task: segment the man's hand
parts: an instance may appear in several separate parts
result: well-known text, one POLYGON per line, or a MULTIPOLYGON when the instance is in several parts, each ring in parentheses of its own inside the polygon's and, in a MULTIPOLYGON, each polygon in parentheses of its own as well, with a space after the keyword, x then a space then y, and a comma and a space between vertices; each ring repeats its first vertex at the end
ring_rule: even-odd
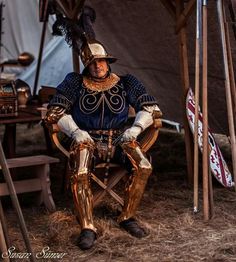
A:
POLYGON ((146 106, 140 111, 136 114, 135 120, 132 127, 126 130, 123 135, 121 139, 122 142, 128 142, 134 140, 136 140, 139 134, 145 130, 148 127, 153 124, 153 118, 158 118, 162 116, 162 114, 158 106, 157 105, 153 105, 151 106, 146 106))
POLYGON ((87 131, 81 130, 76 124, 73 119, 71 115, 64 114, 64 116, 60 118, 60 119, 57 123, 57 124, 61 131, 65 133, 68 136, 73 138, 77 143, 94 142, 90 135, 89 135, 87 131))
POLYGON ((80 144, 80 143, 91 142, 93 143, 94 142, 93 140, 87 131, 82 130, 78 128, 78 129, 73 132, 72 137, 76 142, 80 144))
POLYGON ((121 139, 122 142, 128 142, 134 140, 136 140, 138 135, 142 132, 142 131, 141 127, 137 126, 133 126, 129 128, 123 133, 123 135, 121 139))

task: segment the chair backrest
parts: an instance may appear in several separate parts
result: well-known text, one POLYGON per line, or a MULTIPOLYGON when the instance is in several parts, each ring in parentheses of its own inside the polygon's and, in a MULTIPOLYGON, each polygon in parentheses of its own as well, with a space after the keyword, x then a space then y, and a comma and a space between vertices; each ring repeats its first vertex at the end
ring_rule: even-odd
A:
POLYGON ((51 86, 41 86, 41 88, 38 93, 40 103, 42 104, 47 103, 50 101, 55 94, 56 92, 56 88, 51 86))

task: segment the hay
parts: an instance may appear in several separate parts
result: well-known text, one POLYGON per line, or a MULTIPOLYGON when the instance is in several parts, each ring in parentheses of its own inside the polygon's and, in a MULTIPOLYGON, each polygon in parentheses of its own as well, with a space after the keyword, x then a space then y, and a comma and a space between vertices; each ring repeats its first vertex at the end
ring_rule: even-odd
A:
MULTIPOLYGON (((230 261, 236 261, 236 200, 234 191, 223 188, 214 180, 215 215, 213 219, 207 222, 203 221, 202 208, 202 192, 200 187, 200 213, 193 214, 192 206, 193 196, 192 188, 186 183, 186 168, 183 135, 167 131, 162 131, 159 140, 151 151, 154 168, 154 172, 148 183, 141 205, 137 213, 137 217, 140 222, 149 232, 149 236, 143 239, 135 239, 120 228, 116 222, 117 210, 117 205, 108 197, 101 206, 95 209, 95 224, 98 229, 98 238, 94 247, 88 251, 82 251, 75 245, 80 231, 80 228, 73 213, 73 202, 70 194, 61 194, 61 184, 62 172, 64 165, 64 157, 58 154, 62 162, 52 168, 51 176, 53 196, 57 206, 57 211, 51 214, 46 211, 44 207, 36 208, 33 204, 27 205, 26 197, 21 201, 22 209, 29 232, 29 236, 33 249, 37 253, 48 245, 51 251, 68 253, 60 261, 114 261, 118 262, 137 261, 230 261)), ((6 214, 11 244, 15 246, 18 251, 25 252, 25 248, 15 214, 11 207, 3 206, 6 214)), ((37 134, 38 141, 42 141, 44 135, 38 131, 38 127, 34 127, 26 133, 37 134)), ((17 146, 25 144, 23 136, 20 143, 19 141, 17 146)), ((53 258, 40 261, 58 261, 53 258)), ((45 150, 41 145, 40 149, 37 144, 37 150, 45 150)), ((224 146, 224 150, 228 150, 228 146, 224 146)), ((30 154, 31 150, 26 152, 30 154)))

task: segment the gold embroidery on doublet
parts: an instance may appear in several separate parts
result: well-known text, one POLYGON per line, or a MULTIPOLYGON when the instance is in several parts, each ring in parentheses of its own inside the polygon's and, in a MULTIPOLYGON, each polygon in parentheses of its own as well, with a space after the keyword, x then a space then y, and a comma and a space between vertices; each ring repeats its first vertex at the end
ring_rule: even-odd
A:
POLYGON ((83 79, 83 83, 85 87, 91 90, 96 91, 104 91, 108 90, 114 86, 120 79, 116 74, 112 73, 109 76, 104 79, 97 81, 91 78, 84 76, 83 79))

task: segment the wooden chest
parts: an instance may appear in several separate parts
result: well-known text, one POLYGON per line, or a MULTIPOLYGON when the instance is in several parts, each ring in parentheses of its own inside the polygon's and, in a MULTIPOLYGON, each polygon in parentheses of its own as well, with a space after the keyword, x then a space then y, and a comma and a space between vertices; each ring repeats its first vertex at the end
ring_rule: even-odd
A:
POLYGON ((6 117, 17 116, 18 114, 18 109, 17 94, 14 82, 15 81, 5 80, 6 79, 2 80, 1 78, 0 83, 0 117, 6 117))

